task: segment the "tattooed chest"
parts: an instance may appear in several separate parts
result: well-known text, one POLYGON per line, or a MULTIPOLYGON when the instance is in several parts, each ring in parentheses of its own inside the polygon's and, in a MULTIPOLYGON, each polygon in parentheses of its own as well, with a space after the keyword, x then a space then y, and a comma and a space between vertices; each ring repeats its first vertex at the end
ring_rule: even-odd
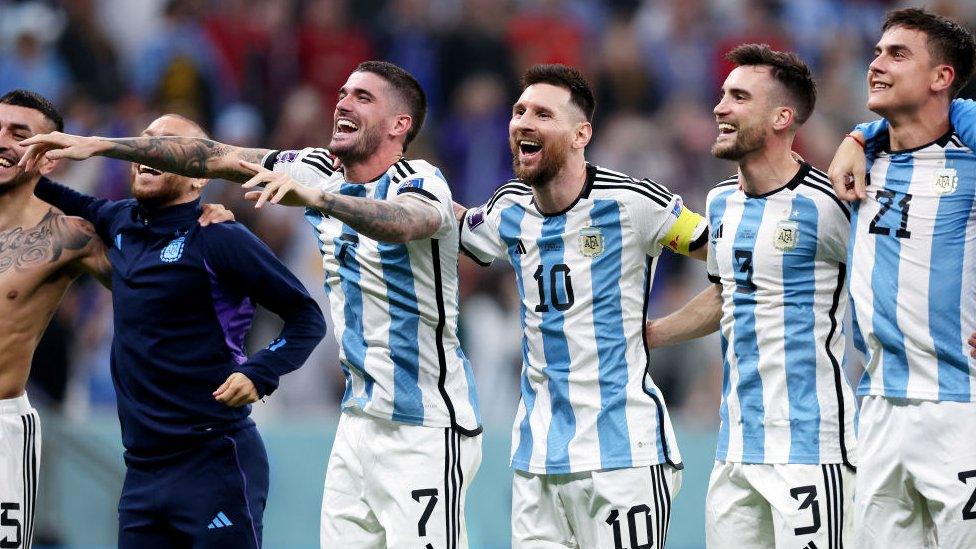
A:
POLYGON ((93 235, 70 230, 66 225, 63 217, 49 212, 39 224, 25 230, 21 226, 0 233, 0 274, 11 269, 22 270, 29 269, 39 265, 57 262, 61 257, 64 250, 75 250, 84 247, 93 235))
POLYGON ((49 261, 53 251, 51 227, 35 227, 26 231, 19 227, 0 234, 0 273, 12 268, 21 269, 26 268, 49 261))

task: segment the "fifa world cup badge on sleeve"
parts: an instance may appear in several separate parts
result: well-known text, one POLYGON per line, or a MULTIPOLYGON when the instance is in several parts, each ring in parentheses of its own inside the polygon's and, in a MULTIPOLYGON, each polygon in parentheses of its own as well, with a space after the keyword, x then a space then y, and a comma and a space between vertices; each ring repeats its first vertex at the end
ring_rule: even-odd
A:
POLYGON ((469 229, 472 230, 484 222, 485 216, 484 211, 480 208, 475 208, 470 210, 468 214, 466 219, 469 229))
POLYGON ((580 230, 578 238, 580 252, 583 256, 592 258, 598 256, 603 252, 604 246, 603 236, 601 230, 596 227, 587 227, 580 230))
POLYGON ((799 234, 799 223, 794 220, 785 219, 778 222, 774 244, 777 249, 784 252, 793 250, 797 245, 799 234))
POLYGON ((953 193, 957 189, 958 179, 956 170, 951 168, 945 168, 935 171, 934 178, 932 184, 934 192, 939 195, 944 195, 953 193))

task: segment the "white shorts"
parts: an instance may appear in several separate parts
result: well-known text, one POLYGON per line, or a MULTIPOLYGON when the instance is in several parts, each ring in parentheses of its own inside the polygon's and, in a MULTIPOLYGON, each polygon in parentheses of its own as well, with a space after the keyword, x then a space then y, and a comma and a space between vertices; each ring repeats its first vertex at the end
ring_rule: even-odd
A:
POLYGON ((407 425, 355 413, 342 413, 340 419, 326 474, 321 516, 320 541, 322 549, 353 548, 359 549, 416 548, 460 549, 468 547, 464 517, 465 493, 481 462, 481 436, 465 437, 453 429, 407 425))
POLYGON ((0 547, 29 549, 32 545, 33 527, 38 475, 41 453, 41 434, 39 418, 25 394, 16 398, 0 400, 0 547))
POLYGON ((512 549, 577 548, 587 549, 659 548, 664 547, 670 517, 671 501, 680 488, 681 471, 666 464, 659 465, 579 473, 547 475, 516 471, 513 479, 512 514, 512 549))
POLYGON ((710 549, 774 548, 805 549, 836 549, 856 547, 851 542, 853 535, 853 520, 852 503, 855 473, 843 464, 747 464, 717 461, 711 473, 706 501, 706 546, 710 549))
POLYGON ((859 424, 859 473, 856 484, 857 512, 855 521, 857 546, 864 549, 906 547, 974 548, 976 542, 976 403, 940 402, 868 396, 863 399, 859 424))

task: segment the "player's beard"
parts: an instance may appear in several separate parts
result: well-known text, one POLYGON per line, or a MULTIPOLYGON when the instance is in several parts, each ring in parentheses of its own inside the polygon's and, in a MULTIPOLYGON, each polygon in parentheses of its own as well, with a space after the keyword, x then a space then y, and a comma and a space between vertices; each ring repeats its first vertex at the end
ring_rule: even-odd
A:
POLYGON ((727 160, 738 161, 750 153, 760 149, 765 145, 765 129, 758 125, 754 126, 740 126, 737 128, 735 140, 730 145, 723 142, 716 141, 711 148, 711 152, 715 157, 727 160))
POLYGON ((182 197, 184 193, 178 181, 179 177, 171 174, 166 174, 154 177, 162 181, 154 181, 151 186, 141 185, 137 183, 139 175, 134 173, 130 187, 130 191, 132 195, 140 204, 151 207, 157 207, 164 204, 170 204, 176 201, 182 197))
POLYGON ((359 128, 359 136, 352 143, 346 144, 335 144, 334 138, 330 144, 329 151, 338 158, 339 158, 344 165, 349 165, 361 163, 375 153, 379 147, 381 137, 379 127, 375 125, 366 126, 364 125, 359 128))
POLYGON ((553 179, 565 164, 569 153, 567 148, 559 143, 548 141, 543 143, 537 167, 533 168, 527 168, 520 163, 519 156, 519 148, 516 140, 512 140, 511 147, 513 158, 513 171, 517 178, 528 185, 535 187, 543 186, 553 179))

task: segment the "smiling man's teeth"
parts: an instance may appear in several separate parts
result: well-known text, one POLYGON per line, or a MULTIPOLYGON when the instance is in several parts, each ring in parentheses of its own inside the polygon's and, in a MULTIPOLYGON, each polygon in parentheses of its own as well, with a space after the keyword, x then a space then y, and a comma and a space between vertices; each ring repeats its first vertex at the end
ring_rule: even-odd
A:
POLYGON ((356 131, 359 127, 354 123, 347 120, 339 120, 336 125, 338 129, 341 129, 351 131, 356 131))
POLYGON ((5 167, 9 167, 13 166, 13 162, 8 159, 4 158, 0 158, 0 166, 5 167))
POLYGON ((540 146, 540 144, 534 141, 524 140, 523 140, 519 142, 520 145, 525 146, 540 146))
POLYGON ((734 125, 727 123, 719 123, 718 128, 721 132, 725 133, 729 133, 733 132, 737 129, 734 125))

